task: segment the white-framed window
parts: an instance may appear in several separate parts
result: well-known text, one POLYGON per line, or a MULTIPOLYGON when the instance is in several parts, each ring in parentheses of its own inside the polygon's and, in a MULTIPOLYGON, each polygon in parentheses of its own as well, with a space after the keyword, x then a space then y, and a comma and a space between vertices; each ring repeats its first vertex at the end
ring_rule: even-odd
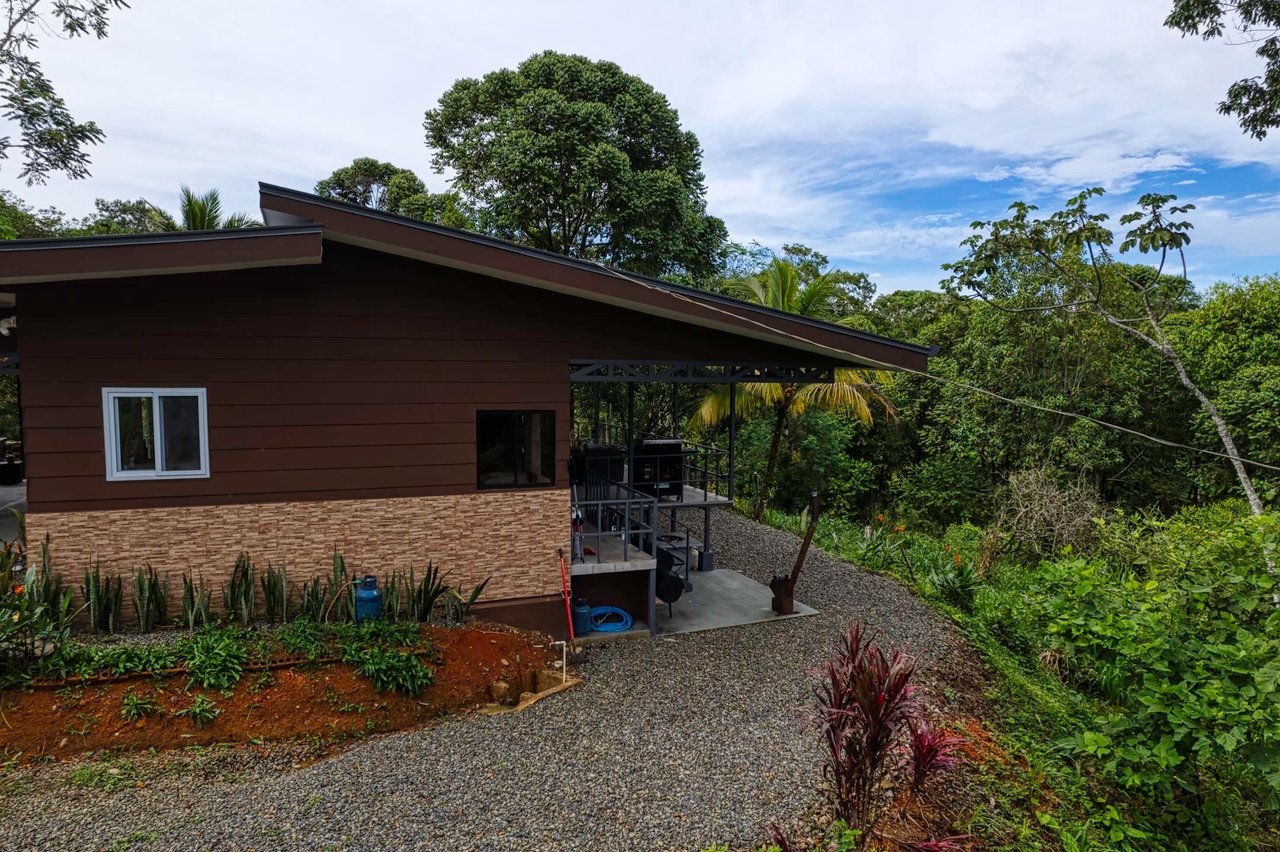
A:
POLYGON ((103 388, 104 430, 108 480, 129 480, 171 478, 200 478, 209 476, 209 461, 206 393, 204 388, 103 388))

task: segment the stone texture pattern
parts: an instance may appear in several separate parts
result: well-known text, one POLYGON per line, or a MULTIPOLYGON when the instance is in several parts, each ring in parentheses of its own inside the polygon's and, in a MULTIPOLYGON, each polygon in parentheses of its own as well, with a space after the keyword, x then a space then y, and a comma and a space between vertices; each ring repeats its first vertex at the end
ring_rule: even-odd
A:
POLYGON ((450 582, 466 588, 492 575, 482 600, 490 601, 560 593, 557 549, 569 547, 569 491, 560 489, 399 498, 222 505, 31 514, 27 516, 28 541, 39 542, 48 534, 54 563, 70 582, 96 560, 105 575, 123 574, 126 587, 137 568, 148 563, 170 579, 170 593, 181 592, 181 575, 202 576, 212 590, 228 580, 237 552, 247 551, 259 567, 284 564, 291 584, 329 574, 335 545, 353 574, 373 573, 382 579, 413 566, 420 577, 428 559, 450 573, 450 582))

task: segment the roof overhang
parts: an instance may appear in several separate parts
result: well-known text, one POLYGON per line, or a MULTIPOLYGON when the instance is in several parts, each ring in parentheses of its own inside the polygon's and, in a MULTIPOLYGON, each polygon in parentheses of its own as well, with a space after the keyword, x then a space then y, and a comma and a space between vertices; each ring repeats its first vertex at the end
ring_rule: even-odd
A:
POLYGON ((118 278, 230 270, 257 267, 284 266, 321 263, 324 232, 319 224, 289 226, 149 234, 0 241, 0 286, 74 280, 118 278))
MULTIPOLYGON (((228 230, 27 240, 0 241, 0 288, 48 282, 139 277, 321 263, 325 239, 471 272, 784 347, 815 368, 846 365, 876 369, 924 371, 935 349, 906 343, 656 279, 617 270, 598 263, 525 247, 466 231, 397 216, 267 184, 260 184, 261 206, 267 227, 228 230)), ((601 353, 583 351, 576 360, 588 364, 601 353)))
MULTIPOLYGON (((309 221, 321 223, 326 239, 519 283, 779 345, 817 356, 824 363, 838 363, 876 369, 926 370, 928 356, 936 350, 752 305, 742 301, 616 270, 604 265, 529 248, 469 232, 397 216, 272 185, 260 184, 261 209, 266 223, 283 225, 309 221)), ((583 352, 585 359, 597 353, 583 352)))

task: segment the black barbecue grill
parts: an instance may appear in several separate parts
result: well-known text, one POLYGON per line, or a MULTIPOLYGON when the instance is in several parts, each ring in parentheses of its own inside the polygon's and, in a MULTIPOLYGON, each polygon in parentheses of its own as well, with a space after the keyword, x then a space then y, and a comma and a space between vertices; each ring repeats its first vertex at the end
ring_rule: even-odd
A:
POLYGON ((675 438, 645 438, 637 444, 635 454, 636 470, 632 479, 632 486, 638 490, 653 495, 659 499, 672 498, 682 502, 686 460, 691 453, 685 450, 682 440, 675 438))

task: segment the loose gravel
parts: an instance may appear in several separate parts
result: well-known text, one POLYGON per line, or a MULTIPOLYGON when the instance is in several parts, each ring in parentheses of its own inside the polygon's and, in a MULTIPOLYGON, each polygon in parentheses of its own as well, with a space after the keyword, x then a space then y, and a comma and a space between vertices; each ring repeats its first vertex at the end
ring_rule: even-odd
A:
MULTIPOLYGON (((980 700, 975 682, 982 667, 951 625, 892 580, 856 568, 812 549, 796 597, 818 609, 820 615, 671 638, 626 640, 590 648, 582 686, 517 714, 489 717, 465 714, 426 728, 382 736, 305 766, 300 744, 217 751, 193 758, 122 756, 109 765, 128 781, 112 792, 71 782, 70 766, 7 770, 0 793, 5 813, 1 849, 358 849, 413 848, 449 850, 697 850, 721 842, 744 848, 760 840, 773 820, 787 824, 815 805, 820 771, 816 739, 805 721, 813 681, 809 673, 851 619, 866 621, 885 642, 907 647, 919 657, 922 676, 935 702, 966 713, 980 700)), ((800 544, 796 537, 724 512, 716 519, 713 539, 718 567, 736 569, 761 582, 789 568, 800 544)))

